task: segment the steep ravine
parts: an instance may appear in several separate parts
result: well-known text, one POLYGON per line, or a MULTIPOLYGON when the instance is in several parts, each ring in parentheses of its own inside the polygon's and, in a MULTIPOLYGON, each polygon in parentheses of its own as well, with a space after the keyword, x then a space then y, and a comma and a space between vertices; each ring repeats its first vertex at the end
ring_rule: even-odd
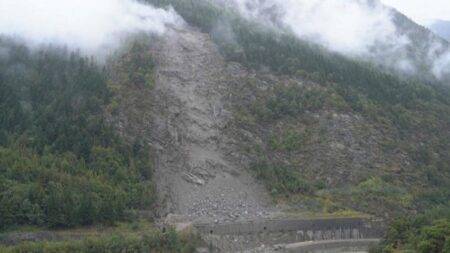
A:
POLYGON ((224 109, 226 86, 232 74, 208 35, 191 28, 184 28, 180 30, 171 29, 155 48, 158 65, 155 76, 156 82, 153 93, 153 99, 156 106, 152 134, 153 145, 157 150, 157 158, 155 172, 155 178, 161 203, 160 215, 163 217, 168 214, 182 215, 193 221, 210 221, 214 222, 256 218, 266 216, 272 211, 270 199, 264 187, 258 183, 245 171, 246 159, 231 159, 229 154, 236 153, 231 144, 235 142, 222 131, 230 119, 231 113, 224 109))

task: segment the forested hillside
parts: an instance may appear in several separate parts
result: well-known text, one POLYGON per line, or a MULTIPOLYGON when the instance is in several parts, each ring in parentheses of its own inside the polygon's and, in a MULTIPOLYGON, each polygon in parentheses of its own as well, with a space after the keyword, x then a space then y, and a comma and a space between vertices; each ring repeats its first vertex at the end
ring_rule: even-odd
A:
POLYGON ((0 43, 8 53, 7 57, 0 58, 0 128, 1 138, 0 161, 0 225, 2 229, 19 225, 42 225, 50 227, 68 227, 93 224, 99 222, 113 222, 123 218, 126 210, 136 208, 144 209, 152 206, 154 199, 153 187, 151 181, 152 169, 148 149, 140 142, 128 143, 121 139, 106 122, 104 110, 109 107, 114 95, 108 86, 108 74, 91 59, 65 49, 51 46, 35 51, 30 50, 22 44, 3 38, 0 43))

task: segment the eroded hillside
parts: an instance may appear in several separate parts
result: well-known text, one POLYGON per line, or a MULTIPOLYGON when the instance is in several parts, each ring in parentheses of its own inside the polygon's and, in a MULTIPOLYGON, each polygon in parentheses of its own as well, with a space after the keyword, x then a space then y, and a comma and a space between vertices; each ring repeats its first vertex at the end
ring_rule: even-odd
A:
MULTIPOLYGON (((155 70, 150 79, 154 82, 149 89, 138 89, 127 95, 121 104, 125 105, 120 125, 123 133, 130 132, 133 138, 140 138, 153 147, 155 175, 159 196, 159 216, 163 217, 170 213, 184 215, 190 219, 223 220, 235 220, 273 215, 282 206, 302 212, 329 213, 358 211, 388 218, 406 212, 415 212, 435 201, 445 203, 447 172, 443 162, 448 158, 445 153, 447 143, 435 134, 448 135, 446 118, 437 119, 435 113, 448 110, 438 94, 433 104, 407 102, 407 93, 401 96, 390 95, 387 100, 364 89, 343 86, 317 74, 299 71, 294 75, 281 75, 269 70, 254 70, 223 58, 210 36, 191 27, 171 29, 167 35, 155 41, 146 49, 150 58, 154 58, 155 70)), ((381 88, 377 93, 387 92, 383 83, 378 83, 381 88)), ((425 101, 420 97, 416 101, 425 101)))
MULTIPOLYGON (((195 0, 153 0, 149 2, 165 6, 170 3, 188 24, 178 27, 168 27, 165 34, 158 36, 140 34, 126 42, 123 49, 102 64, 76 53, 50 46, 41 50, 32 50, 12 40, 0 39, 0 45, 8 50, 8 56, 0 58, 0 213, 0 230, 25 225, 54 228, 70 228, 87 225, 106 224, 127 220, 138 223, 139 218, 161 221, 168 216, 177 222, 205 222, 212 238, 217 223, 230 222, 237 227, 246 226, 244 220, 266 224, 263 218, 286 216, 300 218, 315 216, 365 216, 369 214, 388 222, 399 217, 389 232, 388 247, 419 241, 412 234, 421 234, 424 238, 437 229, 445 232, 449 215, 450 177, 450 90, 443 80, 398 76, 394 72, 332 52, 297 37, 287 31, 272 30, 207 1, 195 0)), ((228 241, 219 236, 215 242, 248 245, 253 238, 226 234, 228 241)), ((425 41, 428 32, 408 20, 406 31, 425 41)), ((161 240, 177 235, 161 229, 161 240)), ((252 247, 267 241, 255 239, 252 247)), ((267 230, 264 224, 255 233, 267 230)), ((279 237, 268 235, 276 242, 279 237)))
POLYGON ((126 95, 126 103, 131 107, 123 108, 124 112, 119 115, 126 127, 121 127, 123 134, 131 136, 140 136, 153 147, 155 158, 154 171, 160 206, 159 215, 163 217, 169 214, 182 215, 191 220, 224 221, 229 220, 248 219, 268 216, 271 211, 271 200, 264 187, 251 176, 248 171, 249 161, 245 155, 237 152, 239 141, 224 132, 232 119, 232 112, 223 106, 229 99, 227 87, 231 81, 236 80, 233 76, 236 70, 228 66, 207 34, 202 33, 190 27, 180 29, 172 29, 148 49, 155 59, 156 67, 153 75, 154 81, 150 92, 140 91, 126 95))
POLYGON ((227 136, 223 132, 231 118, 230 112, 225 109, 223 104, 227 97, 225 89, 231 75, 225 63, 207 34, 200 33, 191 28, 171 31, 157 50, 160 64, 156 72, 155 95, 161 99, 155 121, 154 138, 163 141, 155 143, 160 146, 156 169, 156 179, 159 190, 162 194, 161 200, 168 204, 168 212, 186 215, 194 219, 207 218, 214 220, 229 220, 267 215, 269 200, 265 190, 246 172, 247 162, 244 155, 240 160, 229 155, 235 151, 233 145, 236 141, 227 136))
MULTIPOLYGON (((283 203, 288 200, 302 209, 331 212, 353 209, 386 217, 393 217, 400 213, 413 213, 430 208, 448 208, 449 184, 449 118, 445 116, 450 113, 449 90, 444 81, 420 81, 423 76, 409 78, 329 51, 295 37, 289 32, 277 31, 237 15, 232 11, 218 7, 210 1, 149 0, 161 6, 172 5, 187 22, 198 27, 209 34, 227 61, 235 61, 245 66, 246 71, 235 84, 227 87, 232 95, 228 109, 233 112, 233 123, 227 132, 238 136, 241 153, 250 158, 250 167, 256 177, 264 181, 270 193, 283 203)), ((416 44, 428 37, 429 32, 411 21, 400 18, 396 21, 397 29, 411 35, 416 44)), ((412 47, 411 51, 423 52, 412 47)))

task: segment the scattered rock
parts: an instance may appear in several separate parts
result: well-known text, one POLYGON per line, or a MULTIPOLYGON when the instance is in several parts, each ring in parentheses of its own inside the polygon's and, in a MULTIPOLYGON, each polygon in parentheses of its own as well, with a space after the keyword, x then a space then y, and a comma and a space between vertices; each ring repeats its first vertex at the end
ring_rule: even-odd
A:
POLYGON ((184 173, 183 175, 183 179, 184 179, 188 182, 199 185, 203 185, 205 184, 205 180, 202 179, 190 173, 184 173))
MULTIPOLYGON (((241 142, 241 137, 228 133, 232 113, 227 110, 227 105, 230 83, 239 81, 234 72, 239 76, 247 75, 246 70, 238 64, 228 65, 209 36, 190 27, 185 27, 182 32, 169 30, 159 43, 155 43, 155 58, 157 63, 154 88, 150 99, 154 104, 152 130, 150 140, 156 140, 164 148, 158 148, 157 163, 155 167, 155 180, 159 198, 167 201, 161 206, 159 214, 176 213, 184 214, 192 221, 202 220, 219 222, 258 217, 258 213, 265 212, 272 204, 270 196, 264 186, 259 184, 245 169, 250 160, 238 150, 236 143, 241 142), (237 157, 229 156, 236 153, 237 157)), ((249 131, 244 138, 249 139, 257 138, 249 131)))

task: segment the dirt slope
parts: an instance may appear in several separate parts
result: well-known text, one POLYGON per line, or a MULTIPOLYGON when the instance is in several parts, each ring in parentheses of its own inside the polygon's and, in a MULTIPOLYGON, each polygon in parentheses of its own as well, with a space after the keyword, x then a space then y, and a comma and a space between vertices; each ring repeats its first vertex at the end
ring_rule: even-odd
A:
POLYGON ((230 118, 230 113, 223 108, 226 98, 226 87, 235 69, 231 72, 208 35, 190 28, 180 30, 170 30, 155 49, 158 63, 153 100, 158 107, 155 111, 152 138, 158 151, 156 166, 156 184, 162 205, 161 216, 170 213, 184 215, 193 220, 223 221, 255 218, 269 215, 270 199, 263 186, 259 185, 245 170, 245 159, 231 159, 236 152, 232 147, 235 141, 222 133, 230 118))

